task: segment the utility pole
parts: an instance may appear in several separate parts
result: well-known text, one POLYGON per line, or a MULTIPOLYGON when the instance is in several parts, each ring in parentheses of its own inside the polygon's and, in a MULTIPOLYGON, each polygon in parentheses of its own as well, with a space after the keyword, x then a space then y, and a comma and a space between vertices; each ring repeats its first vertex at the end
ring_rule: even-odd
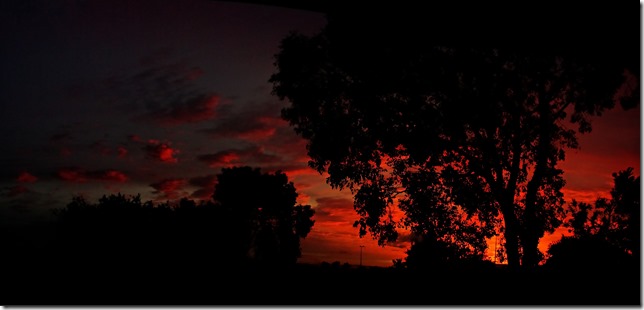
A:
POLYGON ((362 245, 360 245, 360 267, 362 267, 362 254, 364 246, 362 245))

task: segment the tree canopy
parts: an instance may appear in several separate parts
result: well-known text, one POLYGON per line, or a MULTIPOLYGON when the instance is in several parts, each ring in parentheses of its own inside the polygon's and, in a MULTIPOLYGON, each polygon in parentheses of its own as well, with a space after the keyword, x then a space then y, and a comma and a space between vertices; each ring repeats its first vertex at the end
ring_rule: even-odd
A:
POLYGON ((383 244, 397 239, 397 228, 407 227, 416 235, 430 235, 447 240, 459 247, 480 250, 485 247, 484 238, 492 236, 501 222, 510 266, 535 266, 543 257, 537 247, 540 238, 562 224, 564 199, 561 190, 565 183, 557 163, 565 158, 565 149, 578 147, 576 135, 591 131, 591 118, 619 103, 624 107, 634 106, 639 100, 635 92, 638 70, 630 67, 632 59, 611 62, 604 58, 591 58, 573 48, 531 49, 504 44, 465 44, 448 40, 425 27, 418 14, 381 18, 377 15, 355 20, 352 14, 329 14, 328 25, 316 35, 306 36, 294 33, 284 38, 275 63, 277 70, 270 78, 275 95, 290 102, 281 115, 306 140, 310 166, 328 174, 327 182, 335 188, 352 190, 361 236, 369 232, 383 244), (404 218, 396 220, 393 215, 396 207, 403 211, 404 218))

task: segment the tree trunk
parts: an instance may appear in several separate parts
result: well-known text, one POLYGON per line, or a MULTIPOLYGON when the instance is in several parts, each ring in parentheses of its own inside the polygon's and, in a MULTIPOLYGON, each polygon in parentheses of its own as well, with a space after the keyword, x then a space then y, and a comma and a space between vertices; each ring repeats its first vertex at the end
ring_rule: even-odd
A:
POLYGON ((513 209, 513 203, 508 205, 507 203, 501 206, 503 216, 505 224, 505 230, 504 234, 505 240, 505 248, 508 261, 508 264, 511 268, 516 269, 520 267, 521 263, 519 251, 519 230, 518 219, 517 219, 513 209))
POLYGON ((552 148, 552 135, 553 123, 552 114, 549 103, 541 96, 539 104, 539 108, 540 122, 538 130, 538 143, 535 155, 535 169, 532 177, 527 186, 527 190, 525 199, 524 226, 521 232, 521 240, 523 251, 523 266, 530 268, 537 266, 540 261, 539 249, 538 248, 539 239, 543 236, 544 228, 540 222, 538 216, 537 196, 539 187, 543 184, 548 168, 548 162, 552 148))
POLYGON ((541 183, 543 176, 537 176, 535 172, 535 177, 529 182, 526 197, 526 204, 524 216, 524 226, 521 233, 521 239, 523 251, 523 261, 522 265, 529 268, 537 266, 540 261, 540 258, 538 246, 539 240, 543 234, 544 229, 537 217, 537 210, 536 199, 537 191, 541 183))

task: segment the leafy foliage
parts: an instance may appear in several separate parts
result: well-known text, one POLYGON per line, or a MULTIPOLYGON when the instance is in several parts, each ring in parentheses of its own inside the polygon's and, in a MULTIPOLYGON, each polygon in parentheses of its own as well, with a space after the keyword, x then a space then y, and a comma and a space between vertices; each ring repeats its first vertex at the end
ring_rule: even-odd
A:
POLYGON ((490 46, 472 47, 431 42, 431 32, 425 33, 414 20, 390 18, 388 24, 379 19, 352 20, 355 16, 331 15, 328 26, 317 34, 309 37, 295 33, 284 38, 275 64, 278 70, 270 79, 275 95, 292 103, 282 114, 298 134, 308 140, 307 148, 311 167, 328 174, 327 183, 338 189, 349 188, 354 194, 354 206, 361 219, 356 222, 361 236, 370 232, 383 245, 397 238, 397 228, 406 227, 418 236, 429 235, 448 240, 460 247, 481 250, 484 238, 491 236, 503 220, 509 264, 516 266, 522 261, 529 266, 535 266, 542 256, 537 247, 539 238, 561 225, 563 217, 563 195, 561 191, 565 183, 557 163, 565 158, 565 149, 578 147, 576 134, 591 131, 591 118, 614 106, 614 92, 624 81, 622 64, 594 61, 567 50, 536 50, 490 46), (404 212, 404 218, 396 219, 394 210, 397 206, 404 212), (578 125, 576 130, 564 126, 564 120, 578 125), (419 30, 412 35, 408 29, 419 30))

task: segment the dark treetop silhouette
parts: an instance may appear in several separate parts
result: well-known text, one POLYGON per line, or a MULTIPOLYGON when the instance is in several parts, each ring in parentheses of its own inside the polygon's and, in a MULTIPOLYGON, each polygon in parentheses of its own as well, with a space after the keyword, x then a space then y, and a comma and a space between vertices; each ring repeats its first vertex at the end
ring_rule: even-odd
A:
MULTIPOLYGON (((381 15, 377 13, 361 15, 333 11, 328 14, 328 25, 318 34, 310 37, 293 33, 284 39, 276 59, 277 72, 270 78, 275 95, 292 103, 283 112, 283 116, 308 143, 307 148, 311 167, 329 174, 328 183, 337 188, 350 188, 354 194, 354 207, 361 218, 356 223, 362 236, 369 231, 383 244, 397 239, 397 227, 408 227, 415 235, 442 238, 461 248, 480 252, 485 237, 491 236, 501 221, 509 265, 535 267, 544 257, 537 247, 540 237, 561 225, 563 218, 562 170, 556 164, 565 158, 565 149, 579 147, 575 135, 591 131, 591 119, 618 103, 627 108, 639 104, 637 60, 632 57, 617 57, 616 53, 595 54, 564 40, 563 35, 553 35, 553 44, 532 41, 542 37, 530 37, 511 43, 490 35, 489 40, 467 42, 435 32, 435 21, 428 21, 422 13, 393 11, 381 15), (395 220, 392 209, 396 200, 404 215, 403 220, 395 220)), ((531 28, 526 34, 539 34, 531 28)), ((606 53, 606 45, 598 49, 606 53)), ((542 8, 545 17, 548 8, 542 8)))

